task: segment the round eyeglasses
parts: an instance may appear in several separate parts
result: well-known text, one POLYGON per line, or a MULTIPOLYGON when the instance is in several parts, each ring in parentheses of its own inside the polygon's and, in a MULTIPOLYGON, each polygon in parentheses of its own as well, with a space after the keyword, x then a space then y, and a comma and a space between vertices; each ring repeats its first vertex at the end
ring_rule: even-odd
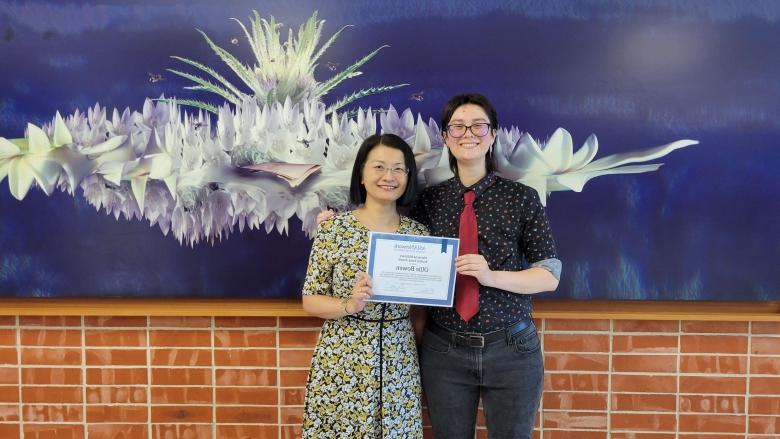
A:
POLYGON ((475 123, 469 126, 462 124, 451 124, 446 127, 446 131, 449 136, 454 138, 458 138, 463 137, 466 133, 469 129, 475 137, 482 137, 486 136, 489 132, 492 124, 486 123, 475 123))

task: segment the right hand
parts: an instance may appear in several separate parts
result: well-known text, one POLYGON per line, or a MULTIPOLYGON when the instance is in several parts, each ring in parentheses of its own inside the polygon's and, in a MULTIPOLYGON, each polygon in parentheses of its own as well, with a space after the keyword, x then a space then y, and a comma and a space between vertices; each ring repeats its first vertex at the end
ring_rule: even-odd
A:
POLYGON ((327 209, 319 213, 316 218, 316 224, 318 225, 334 216, 335 215, 335 211, 331 209, 327 209))
POLYGON ((369 300, 373 294, 371 277, 366 272, 361 272, 358 276, 352 290, 352 295, 348 300, 346 305, 348 311, 352 314, 358 313, 364 310, 369 300))

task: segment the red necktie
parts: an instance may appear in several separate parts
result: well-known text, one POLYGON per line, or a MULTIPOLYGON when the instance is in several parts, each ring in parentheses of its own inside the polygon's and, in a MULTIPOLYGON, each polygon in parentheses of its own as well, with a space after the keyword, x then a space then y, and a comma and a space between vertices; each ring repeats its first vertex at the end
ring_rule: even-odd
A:
MULTIPOLYGON (((478 254, 478 233, 476 216, 473 206, 476 195, 472 189, 464 193, 464 207, 461 214, 459 226, 459 255, 470 254, 478 254)), ((455 303, 455 309, 464 321, 468 321, 479 311, 479 284, 476 277, 457 274, 456 282, 455 303)))

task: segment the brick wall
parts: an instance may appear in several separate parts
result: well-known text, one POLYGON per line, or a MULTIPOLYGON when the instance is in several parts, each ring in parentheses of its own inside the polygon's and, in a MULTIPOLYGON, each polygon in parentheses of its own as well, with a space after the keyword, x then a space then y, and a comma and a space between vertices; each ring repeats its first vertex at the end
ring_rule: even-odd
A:
MULTIPOLYGON (((306 375, 320 321, 301 317, 18 317, 0 317, 0 438, 66 439, 77 438, 101 439, 290 438, 298 437, 306 375)), ((780 438, 780 322, 726 322, 539 319, 546 357, 545 391, 536 437, 548 439, 674 439, 780 438)), ((484 428, 476 436, 486 438, 484 428)))

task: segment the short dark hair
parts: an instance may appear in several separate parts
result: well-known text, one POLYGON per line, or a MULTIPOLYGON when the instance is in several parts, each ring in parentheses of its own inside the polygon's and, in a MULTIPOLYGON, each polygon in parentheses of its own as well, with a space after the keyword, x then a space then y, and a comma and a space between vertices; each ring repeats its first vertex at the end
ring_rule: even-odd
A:
POLYGON ((398 205, 405 206, 412 203, 417 191, 417 168, 412 149, 405 140, 394 134, 375 134, 365 139, 361 145, 356 155, 353 167, 350 188, 350 200, 352 204, 357 205, 363 204, 366 199, 366 190, 361 182, 363 174, 363 170, 367 157, 372 149, 379 145, 381 145, 402 151, 404 158, 404 165, 409 171, 407 181, 406 188, 403 194, 397 202, 398 205))
MULTIPOLYGON (((491 129, 497 130, 498 126, 497 112, 488 99, 484 95, 473 93, 453 96, 446 104, 442 110, 441 123, 442 136, 446 134, 447 126, 455 111, 461 106, 468 104, 476 105, 482 108, 488 117, 491 124, 491 129)), ((486 155, 486 171, 489 173, 496 169, 492 151, 496 141, 489 150, 486 155)), ((451 154, 449 154, 449 167, 456 176, 458 175, 456 158, 451 154)))

